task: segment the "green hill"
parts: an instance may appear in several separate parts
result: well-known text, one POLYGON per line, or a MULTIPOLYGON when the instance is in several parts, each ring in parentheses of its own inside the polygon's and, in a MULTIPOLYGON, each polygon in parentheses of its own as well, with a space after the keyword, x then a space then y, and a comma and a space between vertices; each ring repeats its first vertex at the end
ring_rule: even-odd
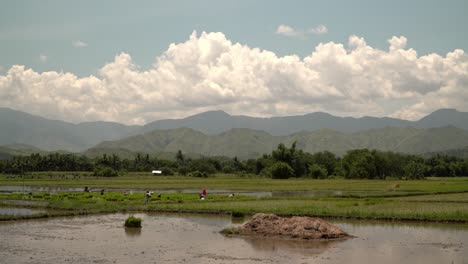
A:
POLYGON ((8 145, 0 146, 0 160, 12 158, 14 156, 20 156, 29 155, 35 153, 46 154, 47 152, 33 146, 28 145, 24 144, 10 144, 8 145))
POLYGON ((265 153, 270 153, 280 143, 291 144, 296 140, 298 148, 311 153, 327 150, 340 155, 351 149, 365 148, 413 154, 421 154, 429 152, 443 151, 468 146, 468 131, 453 127, 448 127, 425 129, 420 129, 409 127, 388 128, 376 129, 353 133, 344 133, 326 129, 310 132, 306 131, 286 136, 273 136, 265 132, 247 129, 232 129, 217 135, 206 135, 200 132, 186 128, 166 130, 157 130, 141 135, 131 137, 116 141, 103 142, 86 151, 86 155, 91 156, 95 153, 114 153, 118 154, 122 152, 133 153, 174 153, 180 150, 184 153, 191 153, 206 156, 218 156, 237 157, 241 159, 255 158, 265 153))

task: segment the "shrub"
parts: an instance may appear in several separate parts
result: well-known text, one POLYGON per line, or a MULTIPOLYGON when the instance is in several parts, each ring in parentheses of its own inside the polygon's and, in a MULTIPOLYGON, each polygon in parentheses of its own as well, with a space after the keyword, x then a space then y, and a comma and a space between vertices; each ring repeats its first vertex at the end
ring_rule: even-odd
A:
POLYGON ((205 172, 196 171, 192 172, 189 175, 189 176, 194 177, 198 177, 207 178, 208 176, 209 175, 205 172))
POLYGON ((180 166, 178 169, 178 173, 185 176, 186 175, 189 173, 189 168, 186 166, 180 166))
POLYGON ((247 173, 243 171, 240 172, 235 175, 237 175, 242 178, 258 178, 259 176, 252 173, 247 173))
POLYGON ((208 175, 212 174, 216 172, 216 169, 214 165, 210 160, 206 159, 197 159, 199 160, 194 160, 190 163, 189 168, 189 170, 193 172, 198 171, 204 173, 208 175))
POLYGON ((413 161, 412 161, 409 163, 403 168, 405 176, 408 179, 424 179, 424 175, 426 171, 426 166, 423 164, 413 161))
POLYGON ((111 167, 101 166, 97 166, 94 170, 94 176, 107 177, 116 177, 118 176, 118 172, 112 168, 111 167))
POLYGON ((162 174, 162 175, 166 176, 170 176, 174 175, 174 172, 172 168, 168 167, 163 167, 161 168, 162 174))
POLYGON ((130 216, 126 219, 125 223, 125 227, 133 227, 140 228, 141 226, 141 222, 142 222, 141 218, 139 218, 134 216, 130 216))
POLYGON ((326 178, 328 174, 327 169, 317 164, 313 164, 309 166, 309 176, 316 179, 322 179, 326 178))
POLYGON ((294 171, 287 163, 283 162, 276 162, 271 168, 271 175, 273 179, 287 179, 293 176, 294 175, 294 171))

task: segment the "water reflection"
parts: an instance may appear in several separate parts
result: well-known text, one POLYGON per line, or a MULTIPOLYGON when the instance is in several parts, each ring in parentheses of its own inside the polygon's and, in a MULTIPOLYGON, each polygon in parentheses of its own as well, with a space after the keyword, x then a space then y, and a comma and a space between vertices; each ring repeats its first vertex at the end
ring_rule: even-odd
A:
POLYGON ((143 228, 134 228, 124 227, 125 233, 126 236, 129 237, 137 237, 141 235, 142 229, 143 228))
POLYGON ((41 210, 36 210, 24 208, 6 207, 0 207, 0 215, 15 216, 26 216, 39 214, 44 213, 46 212, 41 210))
POLYGON ((294 252, 307 255, 308 256, 317 255, 325 251, 335 245, 344 241, 345 240, 302 240, 279 238, 256 237, 250 236, 246 236, 241 238, 249 243, 255 250, 262 251, 278 252, 278 251, 287 253, 290 252, 294 252))
POLYGON ((242 224, 248 220, 243 216, 231 216, 231 223, 234 224, 242 224))
POLYGON ((81 192, 85 189, 83 188, 71 187, 49 186, 0 186, 0 193, 26 193, 26 194, 31 192, 34 193, 40 192, 41 193, 49 193, 70 192, 81 192))

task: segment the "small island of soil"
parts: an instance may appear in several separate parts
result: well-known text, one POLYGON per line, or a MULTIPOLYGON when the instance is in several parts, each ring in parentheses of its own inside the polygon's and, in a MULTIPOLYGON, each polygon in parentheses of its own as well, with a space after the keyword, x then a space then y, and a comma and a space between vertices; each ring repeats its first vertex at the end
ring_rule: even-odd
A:
POLYGON ((223 233, 227 234, 244 235, 252 235, 273 237, 271 236, 299 239, 342 239, 352 237, 338 227, 319 218, 298 216, 288 217, 282 217, 272 214, 256 213, 250 221, 241 226, 223 230, 223 233))

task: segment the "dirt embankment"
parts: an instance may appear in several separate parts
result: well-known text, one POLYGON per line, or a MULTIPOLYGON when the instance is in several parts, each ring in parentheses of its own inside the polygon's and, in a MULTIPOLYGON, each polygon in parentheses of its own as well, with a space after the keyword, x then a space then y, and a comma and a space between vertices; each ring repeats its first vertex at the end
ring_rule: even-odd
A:
POLYGON ((225 233, 233 234, 246 235, 276 236, 300 239, 336 239, 352 237, 338 227, 319 218, 295 216, 293 217, 282 217, 272 214, 268 214, 258 213, 253 216, 253 218, 242 226, 226 230, 225 233))

